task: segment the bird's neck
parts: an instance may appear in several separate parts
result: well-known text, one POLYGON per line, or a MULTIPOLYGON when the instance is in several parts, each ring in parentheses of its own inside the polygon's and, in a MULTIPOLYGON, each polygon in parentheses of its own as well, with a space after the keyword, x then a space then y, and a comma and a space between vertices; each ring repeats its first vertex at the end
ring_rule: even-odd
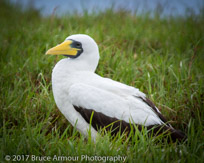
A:
POLYGON ((72 59, 66 58, 61 60, 55 65, 55 66, 53 70, 53 73, 57 75, 57 76, 60 75, 69 74, 74 73, 78 71, 84 71, 95 72, 98 63, 94 65, 93 63, 83 62, 85 61, 75 58, 77 59, 72 59))

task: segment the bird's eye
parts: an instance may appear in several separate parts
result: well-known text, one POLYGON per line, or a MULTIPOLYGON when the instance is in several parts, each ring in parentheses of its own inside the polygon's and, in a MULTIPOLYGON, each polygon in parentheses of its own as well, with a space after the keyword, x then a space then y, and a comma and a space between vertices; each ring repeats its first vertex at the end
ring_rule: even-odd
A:
POLYGON ((79 48, 81 47, 81 43, 76 43, 76 47, 79 48))

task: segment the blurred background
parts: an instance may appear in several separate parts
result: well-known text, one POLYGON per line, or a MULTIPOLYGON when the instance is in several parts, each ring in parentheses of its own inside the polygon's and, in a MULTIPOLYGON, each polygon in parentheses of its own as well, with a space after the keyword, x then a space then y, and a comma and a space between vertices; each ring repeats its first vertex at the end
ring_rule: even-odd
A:
POLYGON ((105 0, 101 1, 91 0, 11 0, 11 2, 15 4, 19 4, 25 9, 29 7, 32 7, 39 10, 43 16, 52 15, 54 11, 57 16, 63 15, 69 13, 75 13, 81 14, 85 11, 89 13, 95 13, 102 12, 110 8, 114 10, 114 11, 123 10, 131 12, 133 14, 139 14, 148 13, 153 16, 154 12, 158 12, 163 16, 184 16, 187 14, 193 14, 198 15, 201 11, 201 6, 203 6, 204 2, 203 0, 105 0))

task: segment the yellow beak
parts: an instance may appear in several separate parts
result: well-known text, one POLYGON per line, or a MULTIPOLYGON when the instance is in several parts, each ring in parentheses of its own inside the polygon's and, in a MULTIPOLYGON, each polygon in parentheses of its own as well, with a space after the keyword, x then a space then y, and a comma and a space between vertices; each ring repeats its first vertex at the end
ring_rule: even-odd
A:
POLYGON ((62 43, 50 49, 46 52, 46 55, 64 55, 73 56, 73 57, 77 55, 77 54, 80 49, 70 47, 72 46, 70 45, 74 42, 70 40, 67 40, 62 43))

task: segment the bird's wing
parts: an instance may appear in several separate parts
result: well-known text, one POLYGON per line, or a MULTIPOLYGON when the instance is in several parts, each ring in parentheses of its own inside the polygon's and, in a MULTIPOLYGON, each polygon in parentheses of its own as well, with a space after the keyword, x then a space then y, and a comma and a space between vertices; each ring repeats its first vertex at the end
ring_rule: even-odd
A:
POLYGON ((77 72, 71 77, 74 79, 75 83, 76 81, 79 82, 79 81, 85 84, 90 85, 95 87, 100 88, 109 92, 111 92, 115 94, 123 97, 126 96, 132 95, 142 97, 146 97, 146 95, 140 91, 139 90, 139 89, 127 85, 113 80, 111 79, 102 77, 92 72, 80 71, 81 72, 77 72))
POLYGON ((103 116, 107 118, 104 119, 106 122, 108 118, 112 118, 115 120, 122 120, 128 123, 133 121, 135 124, 148 126, 151 125, 160 124, 164 123, 162 121, 154 111, 152 111, 151 107, 144 102, 140 99, 133 96, 132 95, 123 97, 116 94, 103 88, 102 84, 98 87, 93 86, 82 83, 78 83, 72 85, 69 90, 68 98, 77 111, 81 113, 82 117, 83 115, 86 120, 90 115, 90 111, 92 111, 96 112, 100 114, 100 119, 99 121, 103 120, 103 116))
MULTIPOLYGON (((138 100, 142 101, 143 104, 138 104, 137 106, 140 105, 144 107, 143 109, 150 110, 152 110, 157 116, 160 119, 170 127, 171 127, 171 125, 167 123, 167 122, 166 118, 162 115, 158 108, 155 106, 153 102, 149 100, 143 92, 139 91, 139 89, 127 85, 113 80, 108 78, 103 78, 101 77, 100 81, 94 83, 99 85, 97 85, 97 86, 104 89, 105 90, 109 91, 125 98, 134 96, 134 103, 135 105, 138 101, 138 100), (145 106, 142 105, 145 104, 145 106), (149 107, 146 106, 148 105, 149 107)), ((134 107, 136 108, 138 107, 134 107)))
POLYGON ((139 91, 139 89, 127 85, 113 80, 108 78, 104 78, 99 76, 97 77, 101 79, 100 80, 96 80, 99 82, 95 82, 95 86, 97 84, 98 87, 103 88, 103 89, 111 92, 121 96, 130 96, 128 95, 138 96, 143 98, 147 97, 146 96, 143 92, 139 91))
MULTIPOLYGON (((104 78, 95 74, 86 74, 87 77, 90 76, 91 79, 93 79, 92 81, 88 80, 88 82, 85 81, 85 83, 89 85, 89 84, 93 86, 107 91, 115 94, 124 98, 125 98, 128 96, 133 96, 138 99, 143 101, 143 103, 146 103, 149 107, 150 105, 150 109, 156 113, 162 120, 163 121, 166 123, 166 119, 163 117, 158 109, 146 96, 143 92, 139 91, 139 89, 127 85, 113 80, 108 78, 104 78)), ((79 75, 81 76, 85 75, 83 74, 79 75)), ((85 78, 87 78, 86 77, 82 77, 85 78)))

